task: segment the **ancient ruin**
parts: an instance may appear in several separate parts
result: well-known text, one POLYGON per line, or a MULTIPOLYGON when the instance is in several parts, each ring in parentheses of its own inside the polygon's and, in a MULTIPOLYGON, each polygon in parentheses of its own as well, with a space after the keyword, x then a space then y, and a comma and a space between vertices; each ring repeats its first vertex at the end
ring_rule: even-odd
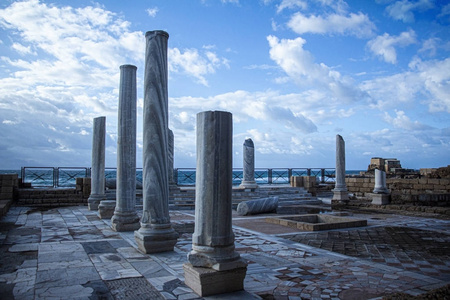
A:
POLYGON ((167 47, 169 35, 163 31, 148 31, 146 35, 146 49, 144 79, 143 138, 143 212, 140 229, 135 232, 135 238, 140 250, 146 253, 172 251, 179 234, 171 227, 169 212, 168 138, 168 91, 167 82, 168 78, 167 57, 167 47))
POLYGON ((247 264, 235 250, 234 235, 232 227, 232 113, 217 111, 208 111, 197 114, 197 162, 195 208, 195 228, 192 238, 192 250, 188 255, 188 263, 183 265, 186 285, 193 289, 199 296, 205 296, 242 290, 247 268, 247 264))
POLYGON ((111 227, 116 231, 133 231, 139 229, 140 225, 135 206, 136 200, 136 103, 137 99, 136 82, 136 73, 137 67, 132 65, 121 65, 120 70, 119 105, 118 110, 118 127, 117 150, 117 174, 116 203, 114 214, 111 220, 111 227))
POLYGON ((94 118, 93 125, 92 161, 91 172, 91 192, 90 196, 88 200, 88 206, 89 210, 97 210, 100 202, 101 201, 106 199, 105 190, 105 145, 106 127, 105 129, 106 117, 100 117, 94 118))
POLYGON ((255 165, 254 144, 251 138, 247 138, 243 145, 243 179, 240 185, 241 188, 248 189, 254 189, 258 187, 255 180, 255 165))
POLYGON ((336 135, 336 170, 335 174, 336 174, 335 178, 336 182, 335 187, 333 190, 333 196, 332 201, 342 201, 344 202, 349 200, 347 186, 346 188, 345 175, 345 142, 341 135, 336 135))

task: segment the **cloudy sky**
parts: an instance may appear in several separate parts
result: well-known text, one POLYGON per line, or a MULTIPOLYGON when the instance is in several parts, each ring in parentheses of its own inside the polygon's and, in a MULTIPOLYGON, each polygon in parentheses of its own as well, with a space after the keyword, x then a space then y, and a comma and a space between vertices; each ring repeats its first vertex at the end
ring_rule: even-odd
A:
POLYGON ((137 165, 142 167, 142 120, 145 31, 164 30, 169 33, 169 126, 175 133, 175 167, 195 167, 195 121, 197 113, 206 110, 224 110, 233 113, 234 133, 234 167, 242 167, 242 145, 246 137, 251 137, 255 144, 256 167, 335 167, 335 134, 342 135, 346 143, 346 169, 366 169, 371 157, 396 157, 407 168, 438 167, 450 164, 450 4, 443 0, 379 0, 371 1, 349 0, 213 0, 79 1, 43 0, 16 1, 2 0, 0 7, 0 170, 25 166, 91 166, 92 118, 105 115, 107 119, 106 166, 116 166, 117 119, 119 68, 124 63, 138 66, 138 125, 137 165))

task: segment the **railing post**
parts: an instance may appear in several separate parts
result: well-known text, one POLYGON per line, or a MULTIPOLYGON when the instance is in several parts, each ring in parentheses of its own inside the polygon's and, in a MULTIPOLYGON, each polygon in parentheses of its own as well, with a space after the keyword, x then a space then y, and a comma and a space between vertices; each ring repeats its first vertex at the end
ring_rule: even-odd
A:
POLYGON ((288 180, 289 184, 292 176, 292 168, 288 168, 288 180))
POLYGON ((325 183, 325 170, 323 167, 321 170, 321 183, 325 183))
POLYGON ((58 187, 59 185, 59 169, 58 167, 54 167, 53 170, 53 187, 58 187))
POLYGON ((25 181, 25 167, 21 167, 21 173, 22 185, 25 181))
POLYGON ((311 168, 307 168, 307 176, 311 176, 311 168))
POLYGON ((272 169, 268 169, 268 184, 272 184, 272 169))
POLYGON ((178 168, 175 168, 173 173, 174 179, 174 180, 177 186, 179 184, 178 181, 178 168))

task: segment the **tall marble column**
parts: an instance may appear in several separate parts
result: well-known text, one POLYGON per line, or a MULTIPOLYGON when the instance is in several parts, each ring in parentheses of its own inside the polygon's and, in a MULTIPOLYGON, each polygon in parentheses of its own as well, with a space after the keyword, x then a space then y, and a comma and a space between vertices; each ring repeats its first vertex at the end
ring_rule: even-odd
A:
POLYGON ((169 211, 168 159, 168 71, 167 56, 168 34, 163 31, 148 31, 146 35, 146 54, 145 59, 144 82, 143 133, 143 213, 141 221, 141 228, 135 232, 135 238, 139 249, 145 253, 152 253, 168 251, 172 251, 179 234, 171 227, 169 211))
POLYGON ((138 216, 135 208, 136 198, 136 103, 137 99, 136 78, 136 73, 137 67, 133 65, 121 65, 120 70, 119 101, 118 114, 118 130, 117 153, 117 173, 116 204, 114 214, 111 220, 111 226, 114 231, 133 231, 139 229, 140 225, 138 216))
POLYGON ((243 180, 240 185, 241 188, 252 189, 259 187, 256 183, 254 174, 255 164, 254 148, 254 144, 251 138, 247 138, 243 145, 243 180))
POLYGON ((91 177, 91 193, 88 199, 88 210, 98 210, 99 202, 106 199, 105 188, 105 143, 106 129, 105 125, 106 121, 106 117, 103 116, 101 117, 94 118, 93 125, 93 133, 92 154, 91 177))
POLYGON ((168 171, 169 181, 169 185, 173 185, 176 184, 174 178, 174 136, 173 131, 169 129, 168 132, 168 171))
POLYGON ((335 187, 333 190, 333 196, 332 200, 337 201, 349 201, 347 186, 346 188, 345 175, 346 170, 345 167, 345 142, 341 135, 336 135, 336 163, 335 178, 336 182, 335 187))
POLYGON ((195 229, 192 238, 192 250, 188 255, 188 263, 184 265, 185 275, 185 283, 201 296, 237 291, 243 289, 243 281, 245 277, 247 264, 235 250, 234 241, 234 234, 232 230, 232 116, 230 112, 212 111, 197 113, 197 159, 196 182, 195 217, 195 229))

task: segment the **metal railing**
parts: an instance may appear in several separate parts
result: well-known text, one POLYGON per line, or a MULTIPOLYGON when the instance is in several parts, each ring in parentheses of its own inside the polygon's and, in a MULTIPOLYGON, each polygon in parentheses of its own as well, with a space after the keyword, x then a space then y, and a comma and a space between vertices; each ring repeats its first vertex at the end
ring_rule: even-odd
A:
POLYGON ((35 187, 74 187, 76 184, 76 177, 90 177, 90 168, 82 167, 21 167, 21 177, 23 183, 29 183, 35 187))
MULTIPOLYGON (((290 184, 290 176, 315 176, 320 183, 334 182, 335 170, 334 168, 255 168, 255 181, 259 184, 290 184)), ((178 168, 174 170, 175 182, 179 185, 195 185, 195 168, 178 168)), ((233 185, 239 185, 243 178, 243 169, 233 168, 233 185)))
MULTIPOLYGON (((91 169, 86 167, 21 167, 21 177, 23 183, 30 183, 34 187, 75 187, 77 177, 91 177, 91 169)), ((257 168, 255 171, 255 181, 259 184, 290 184, 290 176, 315 176, 319 183, 334 182, 335 168, 257 168)), ((196 168, 178 168, 174 170, 174 180, 178 185, 185 186, 195 185, 196 175, 196 168)), ((242 168, 233 169, 233 185, 239 185, 243 179, 243 172, 242 168)), ((105 176, 106 180, 115 180, 116 176, 116 168, 105 168, 105 176)), ((136 168, 136 181, 137 185, 142 185, 143 180, 142 175, 142 168, 136 168)))

